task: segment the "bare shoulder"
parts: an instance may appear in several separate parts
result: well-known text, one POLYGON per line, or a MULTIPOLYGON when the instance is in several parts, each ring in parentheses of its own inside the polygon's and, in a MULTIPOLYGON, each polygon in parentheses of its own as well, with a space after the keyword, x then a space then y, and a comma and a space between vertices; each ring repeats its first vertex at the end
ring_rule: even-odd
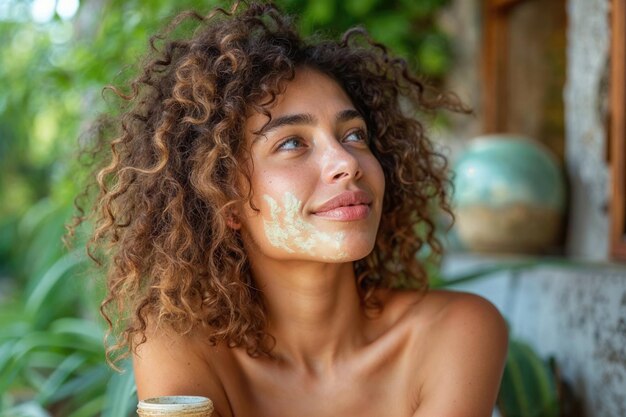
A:
POLYGON ((146 341, 138 346, 133 355, 133 364, 138 394, 139 399, 169 395, 196 395, 209 397, 214 403, 216 410, 220 410, 222 414, 213 415, 224 417, 229 414, 223 410, 228 410, 226 395, 213 369, 211 360, 206 356, 217 350, 209 344, 196 332, 191 334, 181 335, 170 329, 152 327, 146 333, 146 341))
POLYGON ((412 290, 383 289, 376 292, 376 297, 383 303, 385 313, 391 317, 412 319, 418 319, 422 321, 438 321, 445 317, 461 313, 466 309, 480 311, 485 310, 490 312, 497 317, 501 317, 496 308, 487 300, 477 295, 463 292, 442 290, 430 290, 423 292, 412 290))
POLYGON ((497 331, 498 327, 506 331, 506 324, 501 314, 491 302, 479 295, 462 292, 439 290, 430 290, 426 292, 389 290, 380 293, 379 297, 383 303, 387 315, 393 318, 410 320, 431 327, 430 332, 457 334, 459 330, 468 330, 472 325, 493 325, 497 331))
POLYGON ((503 330, 506 334, 506 324, 502 316, 496 307, 488 300, 478 295, 462 292, 437 290, 429 292, 430 302, 430 307, 434 314, 433 319, 440 323, 442 332, 449 332, 453 334, 458 334, 458 331, 467 331, 475 327, 483 327, 487 326, 494 330, 503 330))
POLYGON ((432 311, 431 338, 439 344, 432 354, 433 360, 442 355, 444 362, 452 354, 465 357, 472 354, 468 350, 473 348, 475 352, 480 353, 488 352, 499 355, 494 357, 504 357, 508 342, 508 331, 506 322, 496 307, 488 300, 478 295, 463 292, 441 291, 436 291, 432 293, 431 307, 432 311))
POLYGON ((505 320, 493 304, 480 296, 467 293, 447 291, 431 291, 424 298, 422 307, 417 307, 428 321, 427 336, 429 341, 425 358, 426 364, 421 379, 419 397, 419 406, 414 416, 418 417, 430 415, 465 416, 490 416, 495 402, 505 362, 508 340, 508 332, 505 320))

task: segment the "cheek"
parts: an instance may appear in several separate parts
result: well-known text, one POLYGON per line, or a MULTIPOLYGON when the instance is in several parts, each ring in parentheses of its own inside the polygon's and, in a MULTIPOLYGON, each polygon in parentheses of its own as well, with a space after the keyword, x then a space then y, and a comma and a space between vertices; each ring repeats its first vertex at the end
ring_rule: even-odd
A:
MULTIPOLYGON (((275 223, 279 221, 283 222, 287 218, 293 220, 298 217, 297 208, 299 200, 292 192, 298 189, 297 183, 293 182, 294 174, 288 175, 284 173, 271 172, 263 169, 259 169, 255 173, 251 181, 251 199, 250 204, 247 204, 244 212, 245 220, 245 225, 252 235, 258 236, 266 233, 268 220, 275 223)), ((276 226, 272 229, 276 232, 276 226)))
POLYGON ((381 197, 384 192, 385 186, 385 179, 384 172, 381 165, 375 156, 371 155, 367 160, 362 163, 365 172, 369 174, 370 181, 377 191, 380 193, 381 197))
POLYGON ((286 192, 279 201, 266 194, 262 196, 263 202, 262 217, 264 237, 272 247, 289 254, 298 254, 310 256, 319 256, 325 259, 331 260, 345 255, 342 249, 345 233, 341 232, 321 232, 302 216, 302 202, 292 193, 286 192))
POLYGON ((252 173, 252 183, 253 191, 260 196, 260 195, 273 192, 282 193, 288 191, 289 187, 293 187, 293 173, 299 169, 299 166, 260 160, 255 159, 254 166, 254 170, 252 173))

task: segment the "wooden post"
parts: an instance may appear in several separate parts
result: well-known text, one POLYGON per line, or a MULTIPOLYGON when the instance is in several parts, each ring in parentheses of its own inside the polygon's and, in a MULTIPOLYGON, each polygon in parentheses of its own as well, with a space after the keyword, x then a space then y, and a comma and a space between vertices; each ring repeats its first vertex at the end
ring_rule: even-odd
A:
POLYGON ((506 129, 506 111, 508 99, 506 85, 506 80, 508 69, 508 22, 510 10, 516 5, 526 0, 483 0, 483 20, 484 26, 482 55, 483 104, 484 123, 483 128, 484 133, 500 132, 506 129))
POLYGON ((612 0, 611 6, 611 49, 610 90, 610 119, 611 173, 612 182, 610 214, 611 220, 611 257, 622 259, 626 259, 626 233, 625 220, 626 216, 625 203, 626 181, 626 52, 626 0, 612 0))
POLYGON ((507 36, 505 12, 494 5, 494 0, 485 0, 483 4, 483 16, 484 20, 482 72, 483 86, 483 129, 484 133, 494 133, 502 130, 505 124, 503 108, 506 101, 506 92, 505 83, 507 58, 506 53, 507 36))

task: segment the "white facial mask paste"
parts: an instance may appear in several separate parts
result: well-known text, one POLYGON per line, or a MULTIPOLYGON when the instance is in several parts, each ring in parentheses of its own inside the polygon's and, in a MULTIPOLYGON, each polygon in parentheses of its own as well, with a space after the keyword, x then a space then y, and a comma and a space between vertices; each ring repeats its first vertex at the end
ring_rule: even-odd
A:
POLYGON ((275 247, 293 253, 300 251, 313 255, 321 249, 325 252, 330 249, 335 253, 331 256, 325 255, 321 256, 326 259, 340 259, 346 255, 342 248, 345 234, 341 232, 327 233, 318 231, 309 223, 305 222, 300 214, 301 202, 290 192, 284 194, 282 207, 271 196, 263 195, 264 200, 269 204, 271 220, 264 219, 264 226, 266 235, 270 243, 275 247))

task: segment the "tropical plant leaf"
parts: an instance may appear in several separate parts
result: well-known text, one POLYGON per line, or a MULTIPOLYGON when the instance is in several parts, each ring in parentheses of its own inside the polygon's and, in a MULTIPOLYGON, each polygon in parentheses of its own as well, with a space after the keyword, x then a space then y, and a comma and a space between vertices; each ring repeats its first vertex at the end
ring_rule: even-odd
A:
POLYGON ((72 378, 62 385, 50 398, 50 402, 56 402, 68 398, 72 398, 78 400, 82 400, 82 398, 88 398, 91 392, 97 392, 102 393, 105 391, 107 382, 110 378, 112 373, 111 369, 103 363, 92 366, 72 378))
POLYGON ((508 354, 497 402, 500 412, 506 417, 558 417, 559 413, 558 402, 558 396, 555 378, 548 365, 541 360, 530 346, 517 340, 510 340, 508 354))
POLYGON ((505 271, 518 271, 541 267, 556 266, 560 268, 566 268, 577 269, 591 266, 588 262, 582 262, 574 260, 559 258, 553 258, 545 257, 545 258, 514 262, 506 262, 484 267, 479 267, 469 272, 445 276, 438 269, 431 277, 431 287, 436 288, 449 287, 485 278, 495 273, 505 271))
POLYGON ((39 388, 37 396, 35 398, 36 401, 43 405, 48 404, 54 396, 56 392, 62 385, 66 381, 78 370, 80 366, 84 364, 86 360, 85 356, 78 353, 74 353, 61 362, 43 384, 39 388))
POLYGON ((0 344, 4 341, 19 339, 29 332, 31 329, 30 323, 24 320, 24 312, 17 313, 5 314, 0 313, 0 344))
POLYGON ((44 274, 51 264, 55 262, 63 252, 63 247, 61 243, 61 237, 64 233, 64 224, 69 215, 68 207, 55 203, 50 198, 45 198, 26 213, 27 220, 32 210, 36 212, 28 227, 19 227, 17 237, 21 250, 15 255, 20 258, 21 276, 27 279, 27 290, 29 291, 37 285, 38 281, 44 274))
POLYGON ((94 417, 98 415, 102 409, 105 401, 104 395, 98 395, 82 405, 66 417, 94 417))
POLYGON ((26 314, 34 318, 38 316, 45 317, 45 311, 44 304, 54 287, 60 282, 64 275, 86 260, 83 250, 75 250, 60 258, 50 267, 39 281, 37 285, 29 296, 26 302, 25 309, 26 314))
POLYGON ((122 373, 115 373, 112 377, 107 387, 105 407, 103 411, 102 417, 126 417, 131 415, 136 408, 137 402, 136 389, 134 375, 131 363, 128 359, 121 367, 123 371, 122 373))
POLYGON ((41 405, 33 401, 30 401, 4 411, 0 410, 0 417, 52 417, 41 405))
POLYGON ((65 317, 56 320, 51 324, 50 329, 51 332, 57 334, 63 334, 74 335, 80 337, 86 341, 90 341, 95 346, 99 346, 103 351, 104 330, 98 325, 92 321, 79 318, 65 317))

